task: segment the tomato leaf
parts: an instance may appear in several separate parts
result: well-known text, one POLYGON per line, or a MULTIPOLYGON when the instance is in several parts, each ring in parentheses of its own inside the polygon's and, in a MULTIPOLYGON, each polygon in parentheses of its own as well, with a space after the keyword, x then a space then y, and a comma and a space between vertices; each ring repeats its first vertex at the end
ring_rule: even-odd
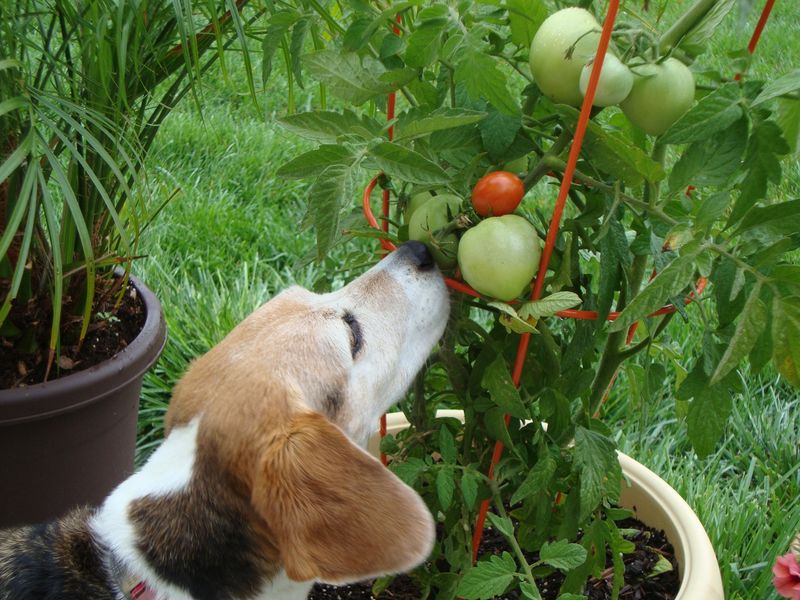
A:
POLYGON ((324 144, 315 149, 303 154, 283 165, 277 170, 277 174, 282 177, 295 178, 302 178, 318 176, 330 167, 348 167, 352 165, 355 159, 350 149, 344 146, 332 144, 324 144))
POLYGON ((744 216, 737 229, 737 234, 747 232, 758 237, 791 235, 800 230, 800 200, 793 200, 764 207, 757 207, 752 209, 744 216))
POLYGON ((528 419, 529 415, 517 389, 512 382, 511 376, 503 356, 499 354, 496 359, 488 366, 481 381, 481 386, 488 391, 493 402, 508 414, 520 419, 528 419))
POLYGON ((508 517, 502 517, 489 511, 487 515, 492 526, 503 535, 507 538, 514 537, 514 525, 508 517))
POLYGON ((452 468, 443 468, 437 473, 436 482, 437 495, 442 509, 446 511, 451 505, 455 489, 454 472, 452 468))
POLYGON ((757 124, 752 130, 744 161, 748 171, 740 185, 740 196, 728 221, 728 226, 736 223, 758 200, 766 196, 768 182, 779 182, 782 171, 778 157, 789 152, 789 146, 783 138, 780 127, 773 121, 766 120, 757 124))
POLYGON ((482 560, 468 570, 459 585, 456 594, 466 600, 488 600, 504 593, 516 576, 517 566, 512 556, 506 551, 500 556, 493 555, 487 560, 482 560))
POLYGON ((738 296, 738 291, 735 290, 734 285, 737 276, 738 268, 734 262, 727 258, 722 258, 718 265, 713 270, 711 276, 711 281, 713 285, 713 292, 717 308, 719 326, 723 327, 734 321, 737 315, 741 312, 744 302, 744 298, 738 296))
POLYGON ((448 427, 444 424, 440 427, 439 434, 439 450, 443 459, 447 463, 454 464, 456 461, 457 453, 453 436, 448 427))
POLYGON ((800 388, 800 345, 798 341, 800 337, 800 296, 784 297, 776 296, 773 301, 772 329, 773 349, 773 361, 780 374, 793 386, 800 388))
POLYGON ((513 443, 509 434, 508 429, 505 423, 505 412, 502 408, 494 407, 486 411, 484 415, 484 424, 488 434, 491 439, 502 442, 506 447, 513 448, 513 443))
POLYGON ((552 543, 545 542, 540 549, 540 562, 547 564, 550 566, 563 571, 571 570, 583 564, 587 557, 587 550, 582 546, 578 544, 568 542, 565 538, 552 543))
POLYGON ((378 61, 370 58, 361 59, 358 54, 351 52, 343 52, 335 50, 321 50, 304 56, 305 65, 317 80, 326 85, 331 92, 338 97, 357 106, 362 104, 373 98, 386 94, 394 89, 392 85, 378 78, 387 71, 378 61))
POLYGON ((315 200, 311 205, 312 217, 317 239, 317 257, 321 262, 340 235, 340 219, 343 208, 349 204, 352 198, 353 184, 352 169, 348 166, 333 164, 322 171, 319 176, 309 188, 308 195, 315 200))
POLYGON ((800 100, 780 98, 778 102, 778 107, 776 120, 782 130, 784 138, 789 146, 792 153, 797 153, 800 148, 800 100))
POLYGON ((342 37, 342 46, 345 50, 356 52, 366 44, 374 33, 381 22, 365 16, 354 18, 350 24, 342 37))
POLYGON ((523 320, 513 307, 505 303, 499 302, 489 302, 488 305, 497 309, 501 312, 499 319, 501 324, 508 330, 520 334, 525 333, 538 334, 535 325, 535 320, 523 320))
POLYGON ((548 10, 544 0, 507 0, 505 4, 509 14, 509 21, 511 32, 511 41, 522 48, 529 49, 534 36, 539 27, 548 15, 548 10))
POLYGON ((747 120, 742 118, 717 135, 692 143, 681 156, 674 166, 669 178, 670 193, 676 193, 683 190, 689 183, 698 187, 709 185, 724 185, 736 173, 741 169, 741 161, 747 145, 747 120))
POLYGON ((556 462, 551 456, 547 455, 540 458, 514 493, 510 501, 511 506, 539 492, 547 489, 555 473, 557 466, 556 462))
MULTIPOLYGON (((772 311, 771 309, 766 312, 766 321, 765 326, 759 337, 756 341, 748 356, 751 373, 756 374, 760 372, 771 360, 774 345, 772 339, 772 311)), ((773 297, 768 288, 762 295, 762 300, 772 307, 773 297)), ((800 283, 800 277, 795 280, 800 283)))
POLYGON ((620 331, 626 329, 632 324, 659 308, 667 300, 677 295, 689 284, 695 269, 694 263, 698 252, 694 252, 674 259, 637 295, 610 326, 610 331, 620 331))
POLYGON ((272 60, 285 35, 293 24, 301 18, 300 14, 294 11, 286 10, 275 12, 269 19, 266 31, 262 39, 262 81, 265 86, 272 72, 272 60))
POLYGON ((523 320, 531 318, 536 320, 554 315, 560 311, 572 308, 581 304, 582 300, 578 295, 573 292, 565 291, 560 291, 538 300, 526 302, 520 306, 518 313, 523 320))
POLYGON ((391 462, 389 468, 398 478, 408 485, 413 487, 417 480, 428 468, 425 462, 421 458, 412 457, 403 462, 391 462))
POLYGON ((381 127, 376 121, 366 116, 359 116, 347 109, 341 112, 322 110, 291 114, 277 120, 283 128, 304 138, 324 144, 334 144, 339 136, 348 134, 360 137, 366 141, 380 135, 381 127))
POLYGON ((800 89, 800 69, 794 69, 794 70, 770 82, 765 86, 757 97, 752 101, 752 106, 756 106, 779 96, 788 94, 800 89))
POLYGON ((447 184, 451 178, 439 166, 418 153, 403 146, 390 142, 382 142, 370 147, 368 154, 378 167, 390 176, 395 176, 404 181, 425 185, 447 184))
POLYGON ((574 467, 580 475, 580 510, 581 520, 586 519, 597 506, 603 498, 607 498, 613 503, 618 499, 622 475, 613 440, 598 432, 579 426, 575 429, 575 458, 574 467))
POLYGON ((417 109, 410 110, 402 114, 398 119, 395 130, 395 141, 418 138, 433 132, 474 124, 484 119, 488 113, 462 108, 441 108, 430 112, 417 109))
POLYGON ((739 83, 731 82, 720 87, 700 100, 686 113, 677 120, 661 138, 663 143, 672 144, 681 144, 694 142, 700 140, 709 140, 713 134, 726 129, 732 124, 742 118, 743 112, 741 105, 742 100, 739 83))
POLYGON ((514 141, 518 133, 522 126, 521 119, 517 116, 510 116, 497 111, 491 111, 486 118, 479 124, 479 128, 484 146, 488 152, 491 159, 495 161, 499 160, 503 158, 514 141))
POLYGON ((297 82, 300 88, 304 88, 303 76, 301 67, 301 63, 305 41, 307 35, 310 29, 310 19, 306 18, 301 18, 293 26, 290 44, 291 68, 297 82))
POLYGON ((710 226, 723 216, 731 201, 730 192, 725 191, 709 195, 702 202, 697 212, 695 219, 695 230, 701 230, 710 226))
POLYGON ((607 219, 608 228, 599 241, 600 259, 600 272, 597 301, 598 305, 598 325, 603 325, 610 311, 614 298, 614 294, 623 272, 623 267, 631 265, 632 260, 624 227, 612 213, 607 219))
POLYGON ((465 470, 462 475, 460 484, 462 496, 467 507, 470 508, 474 507, 478 493, 478 482, 476 474, 469 470, 465 470))
POLYGON ((710 379, 710 385, 713 386, 735 368, 750 351, 766 326, 767 316, 767 311, 766 307, 759 297, 761 292, 761 284, 757 283, 752 289, 737 323, 735 331, 720 361, 710 379))
POLYGON ((501 112, 510 115, 517 115, 521 112, 517 102, 508 89, 507 77, 494 58, 475 49, 466 48, 461 54, 460 59, 456 66, 454 76, 455 80, 464 84, 470 96, 474 99, 484 99, 501 112))
POLYGON ((678 47, 693 56, 697 56, 703 52, 707 41, 711 39, 718 27, 722 21, 735 5, 737 0, 719 0, 710 8, 697 25, 696 25, 684 35, 678 43, 678 47))
POLYGON ((724 432, 724 428, 731 410, 732 403, 730 393, 723 385, 706 387, 695 394, 689 406, 687 418, 688 434, 696 453, 702 458, 711 453, 724 432))
POLYGON ((434 62, 438 57, 439 51, 446 22, 438 21, 425 21, 408 36, 405 57, 405 62, 408 66, 416 68, 422 68, 427 66, 434 62))
MULTIPOLYGON (((632 144, 621 134, 605 130, 602 126, 590 120, 585 136, 582 152, 592 164, 601 170, 623 180, 627 185, 634 186, 640 184, 643 179, 647 181, 654 182, 664 179, 666 175, 662 165, 650 158, 644 151, 632 144)), ((554 109, 563 116, 567 126, 574 130, 579 114, 575 108, 564 105, 556 105, 554 109)))

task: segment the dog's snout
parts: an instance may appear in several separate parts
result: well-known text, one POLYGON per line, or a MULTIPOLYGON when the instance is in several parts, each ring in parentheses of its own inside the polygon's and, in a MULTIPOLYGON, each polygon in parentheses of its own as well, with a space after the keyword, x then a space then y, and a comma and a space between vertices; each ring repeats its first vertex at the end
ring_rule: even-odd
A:
POLYGON ((435 264, 430 252, 424 244, 418 241, 409 241, 402 244, 398 250, 404 257, 421 270, 430 270, 435 264))

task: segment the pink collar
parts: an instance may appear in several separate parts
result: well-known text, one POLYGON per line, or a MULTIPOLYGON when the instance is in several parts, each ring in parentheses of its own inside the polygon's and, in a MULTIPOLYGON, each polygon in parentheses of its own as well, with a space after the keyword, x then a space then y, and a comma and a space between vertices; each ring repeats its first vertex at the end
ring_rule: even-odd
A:
POLYGON ((147 587, 144 581, 140 582, 131 589, 129 593, 132 600, 156 600, 155 593, 147 587))

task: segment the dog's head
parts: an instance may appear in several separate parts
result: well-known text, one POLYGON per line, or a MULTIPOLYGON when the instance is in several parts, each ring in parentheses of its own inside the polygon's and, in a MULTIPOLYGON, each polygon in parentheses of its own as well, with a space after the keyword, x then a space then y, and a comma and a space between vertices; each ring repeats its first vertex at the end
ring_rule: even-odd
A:
POLYGON ((433 520, 418 495, 359 447, 377 427, 378 417, 400 398, 442 334, 450 305, 442 277, 422 244, 406 244, 341 290, 321 296, 297 287, 286 290, 254 312, 207 354, 195 361, 176 388, 167 419, 167 431, 199 418, 197 461, 212 460, 232 476, 251 505, 289 577, 298 580, 350 581, 413 567, 428 555, 433 541, 433 520))

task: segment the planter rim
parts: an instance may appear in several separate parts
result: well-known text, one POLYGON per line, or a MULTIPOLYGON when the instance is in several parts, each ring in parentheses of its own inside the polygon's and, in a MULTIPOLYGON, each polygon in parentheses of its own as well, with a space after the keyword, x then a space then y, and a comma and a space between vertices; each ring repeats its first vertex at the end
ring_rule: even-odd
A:
MULTIPOLYGON (((687 502, 665 481, 638 461, 623 453, 617 452, 622 470, 629 487, 623 488, 623 500, 619 503, 634 509, 638 516, 643 499, 659 506, 657 511, 670 525, 667 529, 660 523, 649 522, 647 516, 639 516, 643 521, 652 527, 667 530, 669 541, 673 544, 680 567, 681 586, 675 600, 723 600, 724 594, 720 571, 713 547, 701 522, 687 502), (637 497, 632 504, 624 502, 625 495, 637 497)), ((388 413, 387 418, 387 433, 395 433, 408 427, 409 423, 403 413, 388 413)), ((449 417, 464 421, 463 410, 441 410, 436 412, 438 418, 449 417)), ((379 440, 376 433, 370 441, 369 450, 375 454, 378 450, 379 440)))
POLYGON ((110 358, 96 365, 69 375, 47 382, 0 391, 0 427, 30 421, 48 418, 63 413, 72 411, 91 403, 125 385, 132 380, 142 377, 143 373, 153 365, 166 344, 166 325, 161 305, 155 294, 131 274, 130 281, 144 302, 146 316, 144 325, 134 340, 125 348, 110 358))

